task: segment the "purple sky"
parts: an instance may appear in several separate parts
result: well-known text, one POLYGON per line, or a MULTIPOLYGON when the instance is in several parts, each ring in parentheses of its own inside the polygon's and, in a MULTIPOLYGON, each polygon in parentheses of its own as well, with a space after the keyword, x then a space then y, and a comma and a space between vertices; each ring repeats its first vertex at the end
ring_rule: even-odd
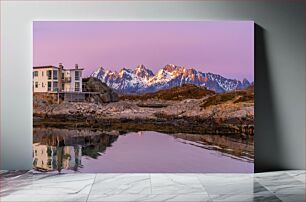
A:
POLYGON ((77 62, 80 67, 85 68, 85 75, 88 75, 102 65, 105 69, 118 70, 124 67, 135 69, 133 68, 139 64, 143 64, 154 72, 168 64, 174 64, 188 68, 192 67, 204 72, 212 72, 231 78, 254 80, 254 23, 250 21, 215 21, 171 22, 149 22, 147 21, 135 22, 75 21, 35 21, 33 26, 34 56, 34 66, 43 65, 53 65, 57 66, 59 62, 62 62, 66 68, 72 68, 77 62))

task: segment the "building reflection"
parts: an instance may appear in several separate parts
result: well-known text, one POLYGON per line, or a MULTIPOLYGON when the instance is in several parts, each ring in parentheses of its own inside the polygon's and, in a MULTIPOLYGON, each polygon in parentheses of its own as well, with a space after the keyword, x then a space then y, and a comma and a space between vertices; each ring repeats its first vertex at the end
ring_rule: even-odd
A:
POLYGON ((82 156, 86 156, 95 159, 99 157, 109 146, 118 139, 118 134, 111 133, 109 134, 104 132, 98 131, 94 131, 85 129, 81 130, 75 130, 52 128, 33 128, 33 138, 34 142, 32 147, 33 151, 33 169, 43 172, 54 171, 70 170, 77 171, 82 165, 82 161, 81 163, 82 156))
POLYGON ((42 145, 38 143, 34 143, 36 144, 33 144, 33 166, 36 170, 43 171, 52 171, 56 170, 60 172, 61 172, 62 169, 69 170, 77 171, 78 168, 81 164, 82 148, 80 145, 70 146, 54 146, 42 145))

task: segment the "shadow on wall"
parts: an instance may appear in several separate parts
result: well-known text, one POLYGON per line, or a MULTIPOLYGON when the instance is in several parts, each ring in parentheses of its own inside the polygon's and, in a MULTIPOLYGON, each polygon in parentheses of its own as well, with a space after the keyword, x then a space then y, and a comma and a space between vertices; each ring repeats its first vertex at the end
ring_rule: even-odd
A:
POLYGON ((273 84, 271 80, 272 76, 270 71, 266 48, 266 32, 264 28, 257 24, 255 24, 255 131, 255 172, 259 172, 280 170, 285 169, 281 166, 282 164, 282 153, 280 139, 280 133, 278 124, 279 124, 276 111, 275 104, 276 101, 273 95, 273 84))

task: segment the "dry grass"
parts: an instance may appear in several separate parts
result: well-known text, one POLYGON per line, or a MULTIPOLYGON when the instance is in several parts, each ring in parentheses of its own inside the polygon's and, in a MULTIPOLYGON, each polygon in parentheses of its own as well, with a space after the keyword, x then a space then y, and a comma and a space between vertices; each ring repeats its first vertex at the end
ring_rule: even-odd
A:
POLYGON ((123 95, 119 98, 122 100, 145 100, 152 99, 169 100, 180 101, 186 99, 199 99, 209 95, 213 95, 216 93, 203 87, 196 86, 191 84, 184 84, 181 86, 179 86, 168 89, 157 91, 159 92, 150 93, 146 93, 142 95, 123 95))
POLYGON ((254 89, 255 88, 251 87, 245 90, 244 90, 229 92, 221 94, 217 94, 207 98, 203 102, 200 106, 204 108, 214 105, 222 104, 227 102, 236 103, 246 102, 249 103, 254 103, 254 89))

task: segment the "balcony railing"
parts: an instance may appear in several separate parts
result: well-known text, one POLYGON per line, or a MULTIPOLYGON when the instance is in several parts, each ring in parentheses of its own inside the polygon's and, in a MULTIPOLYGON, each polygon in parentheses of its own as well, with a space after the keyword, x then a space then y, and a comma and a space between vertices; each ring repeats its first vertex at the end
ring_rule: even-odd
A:
POLYGON ((72 82, 71 81, 71 77, 65 77, 63 80, 63 82, 68 83, 72 82))
POLYGON ((60 91, 62 92, 81 92, 81 88, 65 88, 60 91))

